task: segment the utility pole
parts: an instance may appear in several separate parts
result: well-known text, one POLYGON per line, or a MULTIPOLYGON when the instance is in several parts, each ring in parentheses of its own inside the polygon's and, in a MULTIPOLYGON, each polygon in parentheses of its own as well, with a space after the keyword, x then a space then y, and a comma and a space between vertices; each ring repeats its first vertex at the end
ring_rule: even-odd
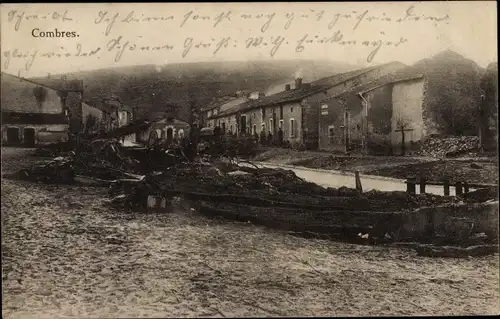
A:
POLYGON ((400 124, 400 129, 396 129, 395 132, 401 132, 402 136, 402 154, 404 157, 405 153, 405 132, 413 131, 413 129, 407 129, 405 124, 400 124))

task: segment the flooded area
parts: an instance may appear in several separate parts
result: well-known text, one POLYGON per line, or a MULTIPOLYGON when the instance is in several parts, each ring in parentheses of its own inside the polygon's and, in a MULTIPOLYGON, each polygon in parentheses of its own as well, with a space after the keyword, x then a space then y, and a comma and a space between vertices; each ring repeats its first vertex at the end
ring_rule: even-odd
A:
MULTIPOLYGON (((284 165, 265 163, 258 163, 257 166, 271 168, 280 168, 292 170, 298 176, 307 181, 315 183, 324 187, 340 188, 341 187, 355 188, 355 175, 352 173, 341 172, 328 170, 313 169, 288 165, 284 165)), ((406 191, 407 187, 405 180, 360 174, 360 178, 364 191, 376 190, 383 191, 406 191)), ((426 193, 444 196, 444 191, 443 186, 426 185, 426 193)), ((455 196, 455 187, 450 186, 450 195, 455 196)), ((420 194, 420 189, 418 184, 416 188, 416 193, 420 194)))

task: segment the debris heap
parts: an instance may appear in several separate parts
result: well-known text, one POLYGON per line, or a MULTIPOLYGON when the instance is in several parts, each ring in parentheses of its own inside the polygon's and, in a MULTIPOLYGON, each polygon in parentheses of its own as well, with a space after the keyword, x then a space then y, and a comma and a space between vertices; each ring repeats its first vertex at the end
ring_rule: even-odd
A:
POLYGON ((431 137, 427 139, 422 143, 421 148, 421 154, 425 156, 433 157, 437 158, 454 157, 464 155, 471 155, 475 156, 479 154, 480 148, 479 138, 476 136, 457 136, 455 137, 431 137))

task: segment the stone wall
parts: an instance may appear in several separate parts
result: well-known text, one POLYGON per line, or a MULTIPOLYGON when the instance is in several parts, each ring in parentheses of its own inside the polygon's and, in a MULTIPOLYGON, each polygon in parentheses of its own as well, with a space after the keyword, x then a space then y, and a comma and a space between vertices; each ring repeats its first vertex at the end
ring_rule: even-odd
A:
POLYGON ((22 145, 25 141, 24 134, 25 133, 24 129, 33 129, 35 134, 34 139, 35 145, 50 144, 48 143, 67 141, 68 137, 67 130, 68 132, 68 125, 62 124, 14 124, 10 125, 2 125, 2 143, 6 145, 8 144, 7 129, 16 127, 19 141, 22 145))
POLYGON ((400 237, 417 238, 430 234, 436 235, 439 234, 445 234, 450 232, 450 226, 453 227, 453 220, 457 218, 464 218, 470 220, 471 233, 485 233, 491 238, 498 238, 499 214, 499 201, 494 202, 471 204, 463 204, 421 208, 405 216, 400 233, 400 237))

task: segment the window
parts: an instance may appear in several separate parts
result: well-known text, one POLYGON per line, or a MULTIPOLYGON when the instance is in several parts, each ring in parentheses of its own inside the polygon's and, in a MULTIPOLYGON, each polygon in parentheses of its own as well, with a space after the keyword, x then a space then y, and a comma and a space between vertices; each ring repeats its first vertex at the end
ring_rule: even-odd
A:
POLYGON ((233 126, 231 123, 230 128, 230 133, 233 133, 233 126))
POLYGON ((291 107, 290 110, 291 113, 293 113, 293 107, 291 107))
POLYGON ((261 112, 262 119, 264 119, 265 115, 265 108, 263 108, 262 107, 261 112))
POLYGON ((272 133, 274 130, 274 123, 272 118, 270 118, 269 121, 269 129, 272 133))
POLYGON ((256 126, 255 123, 252 127, 252 134, 256 134, 256 126))
POLYGON ((283 129, 283 126, 284 120, 279 120, 279 128, 283 129))
POLYGON ((266 125, 267 124, 263 123, 261 125, 261 132, 266 132, 266 125))
POLYGON ((252 118, 255 119, 256 118, 256 114, 255 111, 252 115, 252 118))
POLYGON ((295 137, 295 121, 294 119, 290 119, 290 137, 295 137))
POLYGON ((328 134, 329 138, 333 138, 335 134, 334 135, 335 130, 335 126, 334 125, 330 125, 329 127, 328 125, 328 134))
POLYGON ((179 138, 182 138, 180 139, 184 138, 184 130, 183 129, 179 129, 178 134, 179 138))

